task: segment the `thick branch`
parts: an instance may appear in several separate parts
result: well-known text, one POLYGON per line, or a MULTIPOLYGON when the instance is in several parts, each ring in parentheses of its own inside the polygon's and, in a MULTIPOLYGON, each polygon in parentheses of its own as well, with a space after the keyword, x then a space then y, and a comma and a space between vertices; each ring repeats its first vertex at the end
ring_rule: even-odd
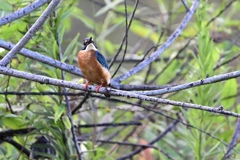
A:
MULTIPOLYGON (((240 117, 240 114, 224 110, 223 107, 214 108, 212 107, 195 104, 188 103, 176 101, 147 96, 120 90, 107 90, 107 89, 103 87, 99 89, 99 93, 108 94, 112 96, 121 96, 129 98, 134 98, 152 102, 156 102, 164 104, 177 106, 185 108, 191 108, 220 114, 233 116, 236 117, 240 117)), ((51 78, 44 76, 37 75, 25 72, 12 69, 6 67, 0 66, 0 73, 12 76, 29 80, 38 82, 44 84, 48 84, 70 88, 71 88, 79 90, 85 90, 83 85, 80 84, 57 79, 51 78)), ((96 92, 96 87, 94 86, 89 86, 87 91, 96 92)))
POLYGON ((22 135, 27 134, 35 130, 35 128, 27 128, 25 129, 10 130, 2 131, 0 133, 0 140, 2 140, 7 137, 12 137, 16 135, 22 135))
MULTIPOLYGON (((82 76, 82 74, 79 68, 76 67, 65 63, 54 59, 47 56, 45 56, 37 52, 32 51, 24 48, 22 48, 19 53, 20 54, 24 56, 41 62, 57 68, 59 68, 63 70, 79 76, 82 76)), ((5 48, 3 49, 11 50, 11 49, 16 46, 13 44, 0 39, 0 47, 5 48)))
POLYGON ((27 156, 29 157, 30 155, 30 151, 20 144, 11 138, 5 138, 4 141, 7 142, 12 145, 16 148, 21 152, 22 152, 27 156))
POLYGON ((52 0, 36 0, 36 1, 25 7, 16 11, 5 16, 1 18, 0 19, 0 26, 4 25, 20 18, 30 13, 39 8, 45 4, 51 1, 52 0))

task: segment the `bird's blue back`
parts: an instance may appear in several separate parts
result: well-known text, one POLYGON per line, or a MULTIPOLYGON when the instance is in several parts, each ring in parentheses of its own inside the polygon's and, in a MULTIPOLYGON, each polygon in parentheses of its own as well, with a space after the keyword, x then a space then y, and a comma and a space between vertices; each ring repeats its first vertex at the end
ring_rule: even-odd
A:
POLYGON ((109 70, 108 64, 105 58, 99 51, 95 51, 95 55, 99 63, 104 67, 109 70))

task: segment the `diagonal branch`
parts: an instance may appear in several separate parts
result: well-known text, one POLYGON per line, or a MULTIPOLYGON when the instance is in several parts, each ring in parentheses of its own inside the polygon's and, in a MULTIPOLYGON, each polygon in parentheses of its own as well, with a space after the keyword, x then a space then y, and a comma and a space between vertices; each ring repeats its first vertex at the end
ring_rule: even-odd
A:
POLYGON ((238 0, 233 0, 229 2, 217 15, 210 19, 206 25, 206 27, 209 26, 210 22, 211 23, 217 18, 225 11, 231 6, 233 2, 237 1, 238 0))
POLYGON ((189 11, 188 5, 187 4, 185 0, 181 0, 187 12, 189 11))
MULTIPOLYGON (((167 157, 169 158, 167 159, 173 159, 170 155, 163 150, 159 148, 152 145, 139 144, 127 142, 121 142, 115 141, 103 140, 97 139, 96 142, 104 143, 109 144, 116 144, 124 146, 140 147, 144 149, 150 148, 155 149, 158 151, 159 151, 165 155, 167 157)), ((85 141, 89 139, 83 138, 78 138, 79 141, 85 141)))
MULTIPOLYGON (((182 102, 159 98, 155 97, 151 97, 134 93, 125 91, 117 90, 109 90, 103 87, 99 89, 99 93, 108 94, 112 96, 120 96, 129 98, 133 98, 151 102, 155 102, 164 104, 169 105, 180 106, 178 107, 197 109, 219 114, 237 117, 240 117, 240 114, 229 111, 224 110, 222 106, 216 108, 212 107, 195 104, 182 102)), ((29 80, 41 83, 42 84, 47 84, 66 87, 75 89, 80 90, 85 90, 84 85, 67 81, 61 80, 56 79, 44 76, 37 75, 9 68, 1 66, 0 67, 0 73, 7 75, 11 75, 12 76, 29 80)), ((96 92, 96 87, 94 86, 89 86, 88 90, 86 91, 96 92)))
POLYGON ((30 155, 30 151, 22 145, 11 138, 5 138, 3 141, 7 142, 16 148, 20 151, 24 153, 25 155, 29 157, 30 155))
POLYGON ((180 25, 168 39, 160 48, 149 57, 147 59, 140 63, 135 67, 131 69, 131 70, 124 74, 114 79, 115 83, 112 84, 112 85, 120 83, 124 80, 128 78, 134 74, 138 72, 144 68, 149 64, 152 62, 162 54, 174 41, 181 33, 182 31, 188 23, 193 15, 197 7, 199 0, 195 0, 192 6, 184 18, 181 24, 180 25))
MULTIPOLYGON (((148 143, 148 145, 152 145, 160 140, 175 127, 178 123, 177 119, 176 121, 175 121, 171 124, 170 124, 168 128, 164 131, 157 137, 155 139, 148 143)), ((126 155, 120 158, 118 158, 118 160, 122 160, 129 159, 133 156, 139 153, 143 150, 147 148, 141 148, 139 149, 138 149, 134 151, 133 152, 126 155)))
POLYGON ((0 26, 4 25, 20 18, 34 11, 35 10, 36 10, 45 4, 51 1, 52 0, 36 0, 36 1, 25 7, 16 11, 5 16, 1 18, 0 19, 0 26))
POLYGON ((227 159, 225 160, 229 159, 232 153, 232 151, 239 141, 240 133, 240 119, 239 117, 236 125, 236 128, 231 141, 228 147, 227 151, 224 156, 223 159, 223 160, 227 159))
POLYGON ((39 29, 43 24, 54 9, 60 2, 60 0, 52 0, 48 7, 46 9, 41 15, 38 19, 28 31, 16 45, 17 46, 14 46, 10 52, 8 52, 6 56, 0 61, 0 65, 2 66, 6 66, 17 53, 18 52, 23 48, 26 43, 27 45, 27 43, 32 37, 39 29))

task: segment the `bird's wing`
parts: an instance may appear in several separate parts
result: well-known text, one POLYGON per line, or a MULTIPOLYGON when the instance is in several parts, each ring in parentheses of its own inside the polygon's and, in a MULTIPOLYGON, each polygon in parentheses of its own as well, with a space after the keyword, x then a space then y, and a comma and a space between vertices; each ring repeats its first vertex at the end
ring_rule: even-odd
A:
POLYGON ((95 55, 99 63, 104 67, 109 70, 108 64, 105 58, 99 51, 95 51, 95 55))

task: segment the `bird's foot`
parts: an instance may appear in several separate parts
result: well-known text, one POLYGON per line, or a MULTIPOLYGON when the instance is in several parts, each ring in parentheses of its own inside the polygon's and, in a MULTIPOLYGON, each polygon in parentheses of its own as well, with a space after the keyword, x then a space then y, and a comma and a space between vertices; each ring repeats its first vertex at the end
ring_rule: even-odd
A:
POLYGON ((96 92, 99 92, 99 90, 102 86, 104 84, 101 84, 96 87, 96 92))
POLYGON ((88 86, 91 82, 89 81, 85 84, 84 89, 87 90, 88 86))

